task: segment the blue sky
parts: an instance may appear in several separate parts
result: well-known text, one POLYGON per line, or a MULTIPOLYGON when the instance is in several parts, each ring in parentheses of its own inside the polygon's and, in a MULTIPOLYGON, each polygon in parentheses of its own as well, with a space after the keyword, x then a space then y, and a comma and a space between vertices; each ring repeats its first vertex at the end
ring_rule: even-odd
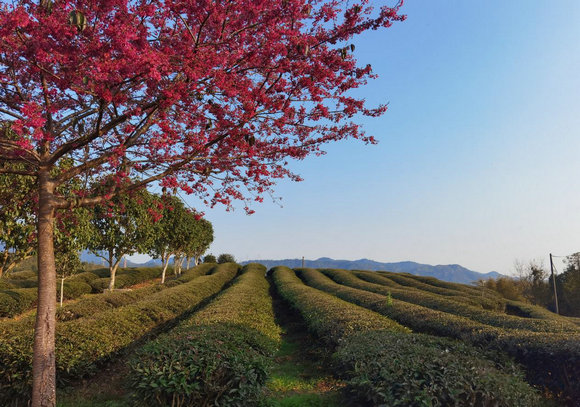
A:
POLYGON ((269 202, 255 206, 255 215, 247 216, 241 208, 229 213, 222 207, 207 209, 191 198, 189 204, 205 210, 208 219, 213 222, 216 239, 210 250, 216 254, 229 251, 239 260, 331 257, 345 259, 370 258, 379 261, 409 260, 432 264, 457 263, 480 272, 493 270, 510 274, 515 259, 543 259, 548 266, 547 253, 566 254, 580 250, 580 2, 576 0, 544 1, 537 0, 481 1, 449 0, 407 1, 402 10, 409 18, 388 29, 369 33, 357 39, 355 55, 361 64, 371 63, 379 78, 358 91, 372 104, 389 102, 389 111, 381 118, 360 120, 367 132, 379 138, 377 147, 349 141, 329 146, 325 156, 290 164, 306 180, 300 183, 280 182, 276 190, 282 206, 269 202))

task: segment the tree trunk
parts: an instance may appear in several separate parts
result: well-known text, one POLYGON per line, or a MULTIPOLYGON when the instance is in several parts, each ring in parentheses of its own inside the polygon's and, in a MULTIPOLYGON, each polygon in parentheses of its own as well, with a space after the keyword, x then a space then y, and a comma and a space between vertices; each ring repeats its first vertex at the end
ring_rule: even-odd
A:
POLYGON ((186 270, 189 270, 190 269, 191 257, 187 257, 186 268, 186 270))
POLYGON ((164 284, 165 280, 166 271, 168 267, 169 261, 170 256, 168 254, 165 258, 165 255, 162 256, 163 267, 161 279, 161 284, 164 284))
POLYGON ((197 266, 199 265, 200 259, 201 256, 195 256, 194 259, 194 265, 197 266))
POLYGON ((40 169, 38 178, 39 193, 37 229, 38 237, 38 298, 34 337, 32 375, 33 373, 31 407, 54 407, 56 403, 55 362, 56 290, 57 286, 53 236, 54 215, 54 183, 50 178, 48 170, 40 169))
POLYGON ((113 265, 113 258, 114 257, 110 256, 109 271, 110 269, 110 281, 108 290, 111 291, 114 289, 115 285, 116 272, 120 263, 122 257, 120 257, 113 265))
POLYGON ((60 307, 62 307, 63 303, 63 298, 64 282, 65 278, 63 277, 61 278, 60 293, 60 307))

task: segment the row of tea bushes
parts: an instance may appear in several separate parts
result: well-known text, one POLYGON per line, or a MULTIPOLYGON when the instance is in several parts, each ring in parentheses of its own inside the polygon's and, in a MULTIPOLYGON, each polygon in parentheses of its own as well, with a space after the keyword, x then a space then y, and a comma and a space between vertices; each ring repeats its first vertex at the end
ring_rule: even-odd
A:
POLYGON ((256 263, 244 266, 241 274, 228 289, 223 292, 208 305, 182 322, 178 326, 145 345, 131 361, 130 380, 135 393, 135 398, 141 405, 154 406, 242 406, 255 404, 266 381, 268 368, 271 363, 271 357, 279 345, 280 329, 275 323, 268 283, 265 278, 265 267, 256 263))
MULTIPOLYGON (((237 264, 227 263, 219 266, 213 275, 199 277, 188 283, 165 289, 133 304, 102 312, 91 317, 78 319, 58 324, 56 332, 56 353, 57 379, 61 384, 73 378, 80 378, 93 373, 97 366, 162 324, 172 320, 216 294, 230 281, 234 278, 240 268, 237 264)), ((33 328, 15 323, 11 324, 0 324, 0 400, 0 404, 19 399, 25 406, 30 393, 31 379, 33 328)))
MULTIPOLYGON (((110 277, 100 277, 109 271, 106 268, 94 271, 80 273, 65 280, 63 286, 64 299, 75 299, 92 292, 101 292, 108 287, 110 277)), ((34 307, 37 299, 36 282, 34 288, 24 288, 5 290, 0 291, 0 317, 13 317, 34 307)), ((150 280, 161 276, 161 268, 141 268, 120 270, 116 278, 116 288, 123 288, 150 280)), ((57 298, 60 298, 60 283, 57 286, 57 298)))
POLYGON ((360 273, 368 274, 372 274, 378 277, 382 277, 381 285, 392 286, 394 282, 397 288, 414 288, 426 292, 451 297, 457 301, 464 302, 468 304, 478 306, 484 309, 499 311, 504 311, 506 300, 495 291, 485 288, 477 288, 455 283, 450 283, 440 282, 444 285, 451 285, 446 287, 438 285, 430 284, 420 280, 427 279, 426 281, 437 282, 438 280, 434 278, 387 272, 375 272, 363 271, 360 273))
POLYGON ((93 316, 97 313, 131 304, 141 300, 166 288, 175 286, 189 282, 196 278, 208 274, 213 268, 217 268, 215 264, 202 264, 191 269, 182 274, 179 278, 168 281, 163 285, 152 285, 132 290, 122 291, 106 291, 102 294, 97 294, 85 297, 76 302, 57 309, 57 320, 62 321, 68 321, 79 318, 93 316))
POLYGON ((353 272, 342 270, 323 269, 322 272, 340 284, 384 295, 389 295, 399 300, 419 305, 436 310, 450 313, 456 315, 465 317, 483 324, 510 329, 524 329, 537 332, 571 332, 580 333, 577 325, 568 322, 544 319, 531 319, 490 311, 477 307, 459 303, 451 299, 428 292, 423 292, 411 289, 399 289, 392 287, 386 287, 380 284, 383 277, 377 275, 372 272, 353 272))
MULTIPOLYGON (((334 357, 336 373, 347 380, 347 390, 363 405, 415 406, 436 405, 465 405, 484 406, 491 405, 534 406, 538 401, 538 395, 521 379, 522 373, 512 366, 505 372, 499 371, 493 362, 482 357, 475 348, 450 340, 436 338, 426 335, 411 334, 408 329, 378 314, 304 285, 292 270, 282 267, 273 269, 272 275, 281 296, 302 315, 308 327, 318 336, 337 348, 334 357)), ((310 273, 305 269, 300 275, 310 273)))
POLYGON ((343 339, 356 332, 367 331, 374 329, 387 329, 394 332, 402 332, 409 333, 410 330, 393 321, 367 309, 355 306, 345 301, 307 286, 299 279, 291 269, 282 266, 272 269, 271 274, 279 294, 291 307, 297 310, 305 321, 308 328, 314 334, 332 346, 336 346, 343 339))
POLYGON ((580 399, 580 335, 569 333, 542 333, 523 330, 510 330, 485 325, 467 318, 431 309, 414 304, 392 299, 386 296, 338 284, 320 272, 313 270, 301 272, 301 275, 309 285, 348 301, 380 313, 418 332, 454 338, 488 349, 503 352, 511 356, 525 367, 528 381, 533 384, 550 390, 554 396, 564 400, 580 399))

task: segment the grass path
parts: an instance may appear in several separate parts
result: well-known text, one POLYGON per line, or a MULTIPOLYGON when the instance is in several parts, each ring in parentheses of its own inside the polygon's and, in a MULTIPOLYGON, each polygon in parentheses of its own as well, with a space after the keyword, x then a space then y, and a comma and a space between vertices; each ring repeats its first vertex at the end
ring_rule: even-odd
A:
POLYGON ((333 377, 327 367, 329 355, 325 349, 321 347, 319 342, 308 333, 299 315, 290 310, 276 294, 272 292, 277 321, 283 330, 281 347, 275 356, 274 366, 267 384, 264 406, 273 407, 338 407, 347 405, 341 395, 342 383, 333 377))

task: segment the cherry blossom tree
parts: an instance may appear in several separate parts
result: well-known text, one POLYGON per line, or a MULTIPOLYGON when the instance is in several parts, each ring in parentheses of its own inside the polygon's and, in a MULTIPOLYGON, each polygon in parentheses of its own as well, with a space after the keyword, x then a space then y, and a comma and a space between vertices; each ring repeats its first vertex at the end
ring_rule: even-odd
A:
POLYGON ((233 199, 243 200, 249 213, 251 200, 261 201, 272 189, 276 178, 300 179, 286 168, 287 161, 322 153, 321 145, 350 137, 373 143, 354 122, 354 115, 380 116, 387 107, 368 108, 362 100, 350 96, 348 91, 362 85, 373 76, 370 66, 357 66, 350 40, 363 31, 385 27, 405 17, 398 14, 400 5, 372 10, 368 0, 244 0, 226 1, 204 0, 16 0, 0 3, 0 119, 15 137, 9 137, 6 129, 0 136, 0 161, 19 166, 0 166, 0 172, 36 177, 39 292, 34 344, 32 407, 55 405, 55 352, 54 345, 56 276, 54 262, 53 227, 56 211, 92 205, 155 182, 196 195, 211 206, 220 203, 230 206, 233 199), (57 186, 77 178, 82 186, 69 197, 58 194, 57 186), (51 171, 63 159, 72 160, 75 165, 55 176, 51 171))

